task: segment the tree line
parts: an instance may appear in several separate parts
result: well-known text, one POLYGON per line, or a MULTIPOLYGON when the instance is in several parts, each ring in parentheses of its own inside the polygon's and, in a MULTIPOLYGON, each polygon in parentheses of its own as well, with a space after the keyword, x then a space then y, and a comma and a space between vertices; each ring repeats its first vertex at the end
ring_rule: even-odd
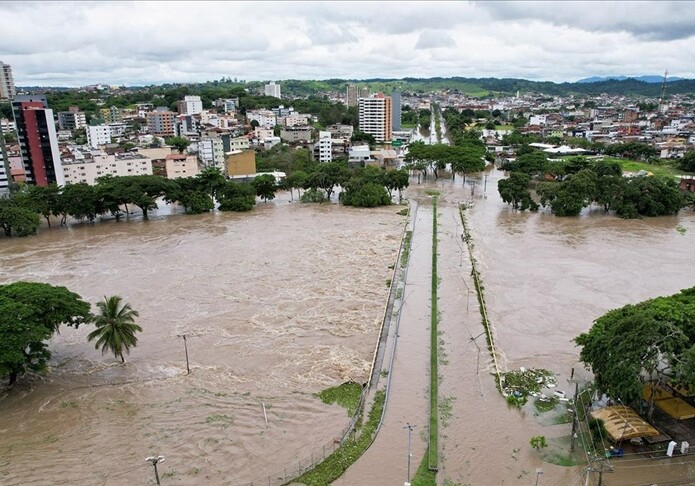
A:
POLYGON ((498 190, 503 201, 515 209, 536 211, 541 206, 550 208, 553 213, 559 216, 576 216, 586 207, 596 203, 607 212, 612 211, 621 218, 637 218, 643 216, 655 216, 675 214, 684 207, 695 204, 693 195, 680 190, 676 182, 671 178, 651 176, 623 177, 620 165, 616 162, 592 161, 584 157, 571 157, 562 161, 549 161, 544 152, 529 150, 523 152, 513 161, 504 164, 500 167, 511 172, 509 178, 498 181, 498 190), (539 203, 531 195, 529 186, 532 179, 543 180, 535 185, 539 203))
POLYGON ((433 144, 429 145, 419 141, 409 144, 408 153, 404 159, 407 169, 420 172, 425 180, 430 170, 436 178, 439 178, 439 171, 449 168, 453 179, 456 173, 464 174, 464 181, 467 174, 483 171, 486 164, 484 157, 485 151, 484 147, 475 145, 454 146, 443 144, 433 144))
POLYGON ((103 301, 97 302, 97 314, 91 314, 91 306, 78 295, 65 287, 33 282, 17 282, 0 286, 0 378, 8 377, 10 385, 14 384, 23 372, 44 370, 51 355, 47 342, 63 325, 77 329, 80 325, 93 324, 96 328, 86 337, 90 342, 96 340, 94 349, 101 349, 102 353, 111 352, 124 363, 124 353, 128 354, 137 343, 136 332, 142 332, 142 328, 134 322, 139 313, 134 310, 118 296, 104 297, 103 301))
POLYGON ((408 172, 404 170, 387 171, 372 167, 352 169, 345 163, 335 162, 302 166, 309 171, 295 170, 279 183, 272 174, 261 174, 250 182, 235 182, 227 179, 218 168, 206 168, 194 177, 171 180, 155 175, 121 176, 106 176, 98 178, 96 184, 76 183, 60 187, 55 185, 43 186, 25 185, 11 193, 9 198, 0 198, 0 225, 6 236, 27 236, 38 232, 42 216, 50 228, 52 218, 57 218, 63 226, 69 216, 79 221, 93 222, 99 217, 111 217, 117 220, 130 213, 129 205, 141 209, 143 218, 147 219, 150 211, 157 208, 159 198, 169 204, 178 203, 187 214, 199 214, 217 209, 221 211, 250 211, 255 205, 257 196, 265 201, 273 199, 277 190, 299 191, 303 189, 314 191, 303 201, 315 201, 318 190, 326 194, 319 200, 329 199, 337 186, 344 186, 341 202, 346 205, 373 207, 391 203, 393 190, 401 191, 408 186, 408 172))
MULTIPOLYGON (((614 399, 621 399, 626 403, 637 402, 642 406, 642 393, 645 383, 653 381, 665 382, 674 387, 682 386, 690 390, 695 390, 695 286, 668 297, 660 297, 612 310, 595 320, 590 330, 577 336, 574 341, 581 348, 580 359, 593 374, 599 391, 607 394, 614 399)), ((654 402, 653 393, 648 400, 648 416, 652 413, 654 402)))

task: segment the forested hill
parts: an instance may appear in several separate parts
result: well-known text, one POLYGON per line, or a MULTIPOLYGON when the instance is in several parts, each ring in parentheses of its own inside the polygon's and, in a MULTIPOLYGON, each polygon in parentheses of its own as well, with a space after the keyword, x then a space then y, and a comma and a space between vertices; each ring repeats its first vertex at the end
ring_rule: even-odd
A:
MULTIPOLYGON (((635 96, 660 97, 662 87, 660 83, 650 83, 630 78, 623 80, 608 80, 589 83, 555 83, 547 81, 534 81, 512 78, 472 78, 454 77, 450 78, 436 77, 434 78, 413 78, 393 79, 379 78, 359 80, 330 79, 324 80, 276 80, 281 86, 283 97, 303 97, 330 92, 344 92, 348 84, 369 87, 371 92, 384 92, 388 93, 397 88, 404 92, 413 92, 424 93, 445 90, 456 91, 466 95, 480 97, 493 97, 529 93, 529 92, 553 96, 580 95, 597 95, 601 94, 635 96)), ((161 95, 165 100, 166 106, 185 94, 198 94, 208 98, 231 96, 242 96, 257 93, 262 89, 263 82, 233 82, 230 78, 201 83, 171 84, 143 87, 132 87, 127 90, 133 98, 149 99, 149 95, 161 95)), ((680 94, 695 94, 695 79, 670 81, 667 86, 667 95, 680 94)), ((28 90, 34 92, 52 92, 56 94, 65 92, 65 88, 33 87, 28 90)))

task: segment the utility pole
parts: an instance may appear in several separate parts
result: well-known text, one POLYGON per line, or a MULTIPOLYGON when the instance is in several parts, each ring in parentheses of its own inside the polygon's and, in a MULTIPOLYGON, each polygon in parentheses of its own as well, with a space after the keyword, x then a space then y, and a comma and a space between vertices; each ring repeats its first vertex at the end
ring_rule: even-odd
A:
POLYGON ((410 476, 411 454, 411 434, 416 425, 412 425, 408 423, 403 429, 408 429, 408 445, 407 468, 407 476, 405 484, 409 486, 410 484, 410 476))
POLYGON ((570 437, 570 452, 574 452, 575 444, 575 438, 577 429, 578 421, 578 410, 577 406, 578 394, 578 382, 575 381, 575 391, 573 401, 573 416, 572 429, 570 437))
POLYGON ((572 429, 570 437, 570 452, 574 452, 575 446, 575 437, 577 432, 578 424, 578 381, 574 379, 574 371, 575 373, 574 366, 571 370, 571 374, 568 383, 575 383, 575 390, 573 400, 573 410, 572 429))
POLYGON ((146 458, 144 461, 149 462, 153 465, 155 474, 156 481, 157 485, 161 485, 158 473, 157 464, 165 461, 165 457, 160 455, 161 456, 154 457, 154 456, 146 458))
POLYGON ((184 342, 185 353, 186 361, 187 374, 190 374, 189 358, 188 354, 187 345, 187 338, 186 334, 182 334, 184 335, 179 335, 179 337, 182 337, 184 342))

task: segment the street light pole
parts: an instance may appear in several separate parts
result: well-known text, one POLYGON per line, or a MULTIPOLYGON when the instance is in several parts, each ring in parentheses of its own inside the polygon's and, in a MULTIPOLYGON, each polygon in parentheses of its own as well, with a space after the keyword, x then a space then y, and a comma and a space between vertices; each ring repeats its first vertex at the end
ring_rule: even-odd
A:
POLYGON ((189 358, 188 354, 187 345, 187 338, 186 334, 182 334, 184 335, 178 335, 178 337, 182 337, 184 341, 184 343, 186 362, 187 374, 190 374, 189 358))
POLYGON ((161 485, 158 473, 157 464, 161 462, 164 462, 165 458, 166 457, 159 455, 161 456, 154 457, 154 456, 146 458, 146 462, 150 462, 153 465, 155 474, 156 481, 157 485, 161 485))
POLYGON ((417 425, 412 425, 408 423, 407 424, 404 428, 404 429, 408 429, 408 445, 407 468, 407 474, 406 483, 408 483, 409 485, 410 480, 410 476, 411 454, 411 435, 412 431, 416 426, 417 425))

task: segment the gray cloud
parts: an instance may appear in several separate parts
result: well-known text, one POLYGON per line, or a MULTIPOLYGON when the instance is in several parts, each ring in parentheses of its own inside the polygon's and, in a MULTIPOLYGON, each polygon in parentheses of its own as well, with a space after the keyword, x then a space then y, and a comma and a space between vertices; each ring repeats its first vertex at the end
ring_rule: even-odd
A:
POLYGON ((418 49, 427 49, 443 47, 455 47, 456 43, 449 33, 441 31, 428 29, 420 33, 415 48, 418 49))
POLYGON ((126 84, 203 81, 228 76, 249 80, 399 77, 417 76, 520 77, 558 81, 573 80, 595 74, 657 74, 667 67, 674 76, 695 77, 695 44, 690 39, 695 29, 695 9, 682 2, 615 3, 583 2, 263 2, 14 2, 0 2, 3 31, 0 60, 12 65, 17 85, 50 84, 76 86, 95 83, 126 84))

